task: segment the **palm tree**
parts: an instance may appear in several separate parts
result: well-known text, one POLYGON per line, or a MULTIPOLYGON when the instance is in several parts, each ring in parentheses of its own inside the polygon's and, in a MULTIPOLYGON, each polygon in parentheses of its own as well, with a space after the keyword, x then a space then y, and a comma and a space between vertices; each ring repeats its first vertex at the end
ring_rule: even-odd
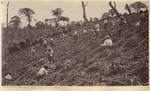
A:
POLYGON ((27 17, 27 21, 29 22, 28 26, 30 27, 31 25, 30 24, 32 20, 32 18, 35 13, 32 9, 28 8, 21 8, 23 9, 19 9, 18 13, 20 14, 18 15, 25 15, 23 16, 27 17))
POLYGON ((22 19, 16 15, 12 17, 11 16, 11 20, 9 24, 16 29, 18 29, 20 26, 22 24, 20 19, 22 19))

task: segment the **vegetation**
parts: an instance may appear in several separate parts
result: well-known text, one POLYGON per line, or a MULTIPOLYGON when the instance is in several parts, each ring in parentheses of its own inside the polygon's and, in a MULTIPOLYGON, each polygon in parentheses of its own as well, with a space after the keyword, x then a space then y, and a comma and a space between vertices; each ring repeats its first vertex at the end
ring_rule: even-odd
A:
POLYGON ((35 13, 32 9, 28 8, 21 8, 23 9, 19 9, 18 13, 20 14, 18 15, 24 15, 27 19, 28 23, 29 22, 28 26, 30 27, 31 26, 30 22, 31 23, 33 16, 35 13))
POLYGON ((137 12, 139 12, 140 9, 144 8, 148 8, 146 5, 139 1, 134 3, 133 3, 129 5, 130 7, 131 8, 137 12))
MULTIPOLYGON (((103 19, 108 19, 108 23, 107 28, 108 33, 105 32, 103 28, 104 24, 103 20, 99 20, 99 18, 95 17, 90 19, 90 22, 86 22, 86 19, 81 25, 79 21, 71 21, 66 28, 71 27, 70 31, 67 31, 67 36, 65 40, 60 37, 63 33, 57 31, 58 26, 48 27, 47 28, 48 22, 55 22, 59 24, 60 20, 65 22, 71 20, 67 17, 61 15, 64 11, 60 8, 56 8, 55 10, 52 10, 52 14, 56 17, 53 19, 45 19, 45 23, 40 21, 36 22, 36 27, 32 27, 31 29, 26 28, 22 29, 19 28, 20 22, 20 18, 17 16, 12 17, 10 24, 16 29, 10 28, 10 30, 4 28, 3 31, 2 59, 2 85, 5 86, 21 86, 27 85, 40 86, 58 86, 56 85, 65 86, 74 86, 72 85, 81 86, 130 86, 134 85, 139 86, 143 85, 144 86, 149 85, 148 77, 148 20, 148 16, 145 16, 145 21, 139 26, 135 26, 140 18, 140 13, 138 12, 130 14, 124 14, 126 21, 132 26, 125 25, 121 35, 122 36, 118 37, 119 21, 122 16, 117 11, 116 4, 112 5, 110 2, 109 5, 112 9, 102 16, 103 19), (56 43, 54 50, 55 64, 50 64, 47 58, 44 47, 38 43, 39 38, 51 35, 51 31, 55 32, 54 33, 54 39, 56 43), (9 43, 17 40, 22 43, 26 43, 21 40, 26 40, 27 38, 30 42, 28 46, 28 43, 25 48, 18 48, 18 52, 9 53, 10 47, 9 43), (38 70, 45 65, 48 65, 49 69, 49 74, 43 78, 39 81, 35 78, 38 70), (103 39, 106 34, 109 34, 113 41, 114 45, 112 49, 103 48, 103 47, 99 45, 103 43, 103 39), (94 28, 95 23, 97 23, 100 25, 100 29, 97 39, 92 33, 91 28, 94 28), (78 30, 78 37, 77 44, 73 41, 74 30, 78 30), (12 73, 13 80, 8 82, 5 77, 8 73, 12 73), (35 46, 36 53, 34 60, 30 51, 33 46, 35 46), (81 28, 86 28, 87 32, 87 36, 83 35, 81 28), (115 13, 118 17, 113 17, 115 13), (107 18, 108 14, 110 18, 107 18), (113 20, 114 26, 112 23, 113 20), (10 32, 14 31, 14 33, 10 32)), ((30 26, 30 24, 34 14, 35 14, 33 10, 28 8, 24 8, 19 10, 19 14, 22 14, 26 16, 30 26)), ((47 41, 50 42, 50 40, 47 41)))
POLYGON ((10 24, 9 22, 10 26, 11 26, 16 29, 18 29, 19 28, 21 24, 21 19, 20 21, 21 18, 16 15, 12 17, 11 16, 10 24))

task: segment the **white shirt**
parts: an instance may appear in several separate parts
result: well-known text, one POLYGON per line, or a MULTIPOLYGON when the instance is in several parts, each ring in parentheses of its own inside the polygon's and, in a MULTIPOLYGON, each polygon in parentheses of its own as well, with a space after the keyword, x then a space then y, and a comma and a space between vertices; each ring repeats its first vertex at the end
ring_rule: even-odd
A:
POLYGON ((98 28, 99 28, 99 24, 96 24, 95 27, 98 28))
POLYGON ((99 31, 99 24, 97 24, 95 25, 96 31, 99 31))
POLYGON ((48 43, 47 42, 45 38, 44 40, 44 44, 48 43))
POLYGON ((77 35, 77 31, 74 31, 74 35, 77 35))
POLYGON ((9 80, 13 79, 12 78, 9 74, 4 78, 9 80))
POLYGON ((95 30, 91 29, 92 32, 95 30))
POLYGON ((83 33, 87 33, 88 32, 84 29, 83 33))
POLYGON ((53 56, 54 52, 52 49, 50 52, 50 56, 53 56))
POLYGON ((32 53, 35 53, 35 49, 33 47, 31 50, 32 53))
POLYGON ((51 41, 53 41, 53 38, 50 38, 51 41))
POLYGON ((45 73, 47 76, 48 74, 48 72, 43 66, 38 72, 37 74, 39 75, 43 75, 45 73))
POLYGON ((103 42, 105 43, 100 45, 104 46, 112 46, 113 44, 112 40, 110 39, 107 39, 103 42))

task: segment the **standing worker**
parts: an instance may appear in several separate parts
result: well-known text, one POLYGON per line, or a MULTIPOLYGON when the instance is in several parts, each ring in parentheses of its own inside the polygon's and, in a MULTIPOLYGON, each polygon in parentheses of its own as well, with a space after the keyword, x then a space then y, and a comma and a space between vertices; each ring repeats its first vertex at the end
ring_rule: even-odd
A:
POLYGON ((107 32, 107 28, 108 20, 106 18, 104 21, 104 31, 107 32))
POLYGON ((85 39, 87 35, 87 31, 84 27, 83 33, 84 35, 84 39, 85 39))
POLYGON ((98 35, 98 34, 100 30, 99 28, 99 24, 97 23, 96 22, 95 29, 95 35, 97 39, 98 35))
POLYGON ((48 66, 45 66, 41 68, 37 73, 37 77, 36 77, 39 82, 40 80, 40 79, 47 75, 48 75, 48 71, 46 70, 48 70, 48 66))
POLYGON ((47 38, 44 38, 43 45, 44 43, 44 48, 46 48, 47 44, 47 38))
POLYGON ((50 46, 53 48, 55 44, 54 39, 52 36, 50 39, 50 46))
POLYGON ((124 24, 126 24, 125 20, 122 18, 120 18, 119 25, 119 31, 118 29, 119 33, 119 37, 120 37, 122 32, 124 29, 124 24))
POLYGON ((77 43, 77 30, 75 28, 74 35, 74 42, 77 43))
POLYGON ((31 55, 33 58, 34 61, 35 57, 35 48, 34 45, 31 49, 31 55))
POLYGON ((50 63, 54 63, 54 52, 52 48, 51 48, 48 54, 49 55, 48 58, 49 62, 50 60, 50 63))

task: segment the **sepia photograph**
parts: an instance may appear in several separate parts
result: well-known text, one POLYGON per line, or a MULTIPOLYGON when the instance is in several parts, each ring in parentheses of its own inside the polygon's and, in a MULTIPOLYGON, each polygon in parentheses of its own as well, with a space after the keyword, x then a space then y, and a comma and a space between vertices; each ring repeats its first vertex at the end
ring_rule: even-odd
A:
POLYGON ((2 8, 1 31, 1 39, 2 37, 1 46, 2 46, 1 51, 2 56, 1 65, 1 82, 2 86, 149 86, 149 35, 149 1, 74 1, 61 0, 57 1, 34 1, 30 0, 24 1, 12 0, 2 0, 1 3, 2 8))

